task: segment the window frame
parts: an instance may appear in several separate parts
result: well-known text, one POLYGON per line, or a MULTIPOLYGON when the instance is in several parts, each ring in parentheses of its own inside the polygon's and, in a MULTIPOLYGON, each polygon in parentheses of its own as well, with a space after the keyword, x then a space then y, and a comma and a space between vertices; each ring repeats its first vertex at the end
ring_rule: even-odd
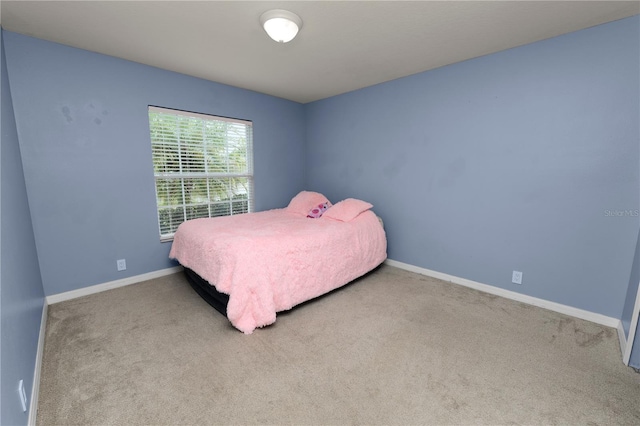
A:
POLYGON ((160 242, 172 241, 179 224, 187 220, 204 217, 216 217, 253 212, 255 195, 254 190, 253 151, 253 125, 252 121, 148 105, 149 131, 152 163, 154 178, 154 189, 156 200, 156 212, 160 242), (230 130, 225 127, 223 148, 225 155, 226 172, 209 171, 205 132, 205 122, 221 122, 244 126, 246 151, 246 169, 241 172, 231 172, 230 149, 230 130), (200 120, 203 126, 201 143, 202 149, 202 164, 198 164, 205 171, 183 171, 183 168, 194 167, 193 160, 183 156, 187 146, 199 146, 193 144, 193 139, 181 138, 179 117, 200 120), (178 135, 175 139, 175 144, 166 141, 154 140, 154 129, 152 121, 152 114, 163 114, 176 117, 175 131, 178 135), (156 149, 168 150, 172 147, 177 150, 178 155, 179 171, 168 171, 160 172, 156 171, 156 149), (159 180, 168 186, 171 180, 180 180, 180 189, 176 194, 183 201, 176 204, 161 205, 161 198, 159 192, 159 180), (185 188, 185 181, 189 180, 206 182, 207 191, 205 200, 197 203, 187 200, 188 192, 185 188), (177 224, 171 223, 167 232, 163 233, 161 211, 182 208, 182 220, 177 224), (213 200, 210 187, 213 181, 222 186, 227 182, 229 198, 224 200, 213 200), (234 186, 233 179, 246 179, 246 185, 242 185, 246 198, 234 199, 238 194, 230 188, 234 186), (227 214, 214 214, 213 206, 223 207, 228 205, 227 214), (241 211, 235 212, 238 205, 242 206, 241 211), (206 215, 202 210, 202 206, 206 206, 206 215))

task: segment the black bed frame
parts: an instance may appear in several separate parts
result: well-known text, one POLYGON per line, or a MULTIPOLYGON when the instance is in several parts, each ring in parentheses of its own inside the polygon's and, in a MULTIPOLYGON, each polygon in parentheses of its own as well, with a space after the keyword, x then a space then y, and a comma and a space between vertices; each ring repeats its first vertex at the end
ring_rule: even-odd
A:
POLYGON ((191 269, 184 267, 184 271, 188 281, 192 288, 208 303, 219 312, 226 317, 227 315, 227 306, 229 299, 228 295, 218 292, 214 286, 210 284, 191 269))
MULTIPOLYGON (((215 286, 211 285, 208 281, 201 277, 195 272, 189 268, 184 267, 184 271, 188 281, 192 288, 209 304, 216 310, 227 318, 227 307, 229 300, 229 296, 216 290, 215 286)), ((380 268, 380 265, 362 276, 355 279, 349 283, 343 286, 341 286, 315 298, 301 303, 296 306, 302 306, 312 302, 314 300, 322 298, 339 291, 354 282, 359 280, 380 268)))

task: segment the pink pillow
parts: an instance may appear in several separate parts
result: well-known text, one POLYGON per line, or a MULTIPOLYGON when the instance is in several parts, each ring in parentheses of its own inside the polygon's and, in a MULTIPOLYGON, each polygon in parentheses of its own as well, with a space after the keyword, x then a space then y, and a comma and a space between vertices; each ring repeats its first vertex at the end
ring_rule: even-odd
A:
POLYGON ((319 193, 310 191, 301 191, 291 200, 286 210, 289 212, 299 214, 306 216, 309 212, 313 208, 318 206, 319 204, 328 203, 329 201, 325 196, 319 193))
POLYGON ((323 217, 345 222, 348 222, 354 219, 363 212, 370 209, 374 206, 366 201, 350 198, 339 202, 327 210, 323 215, 323 217))

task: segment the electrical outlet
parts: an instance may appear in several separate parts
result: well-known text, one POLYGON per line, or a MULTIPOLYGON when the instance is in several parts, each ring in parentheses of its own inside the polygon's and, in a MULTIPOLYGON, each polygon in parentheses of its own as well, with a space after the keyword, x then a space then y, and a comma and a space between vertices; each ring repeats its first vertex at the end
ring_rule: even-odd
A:
POLYGON ((512 283, 521 285, 522 283, 523 272, 517 271, 514 270, 512 274, 512 283))
POLYGON ((120 271, 126 270, 126 260, 124 259, 120 259, 118 260, 117 261, 117 270, 120 271))
POLYGON ((23 412, 27 412, 27 400, 23 382, 22 378, 19 382, 18 391, 22 408, 23 412))

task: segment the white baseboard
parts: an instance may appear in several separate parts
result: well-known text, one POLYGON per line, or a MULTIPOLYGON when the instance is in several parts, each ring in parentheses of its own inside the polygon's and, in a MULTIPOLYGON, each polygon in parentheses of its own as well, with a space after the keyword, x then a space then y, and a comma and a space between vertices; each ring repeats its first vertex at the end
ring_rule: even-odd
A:
POLYGON ((389 259, 386 259, 385 264, 409 271, 428 276, 499 296, 527 304, 539 307, 564 314, 613 328, 618 328, 620 323, 619 319, 561 304, 508 290, 443 273, 389 259))
MULTIPOLYGON (((634 343, 636 332, 638 325, 640 313, 640 285, 639 287, 636 296, 634 307, 629 329, 629 334, 625 340, 626 346, 623 350, 623 361, 625 365, 629 365, 630 358, 632 350, 634 343)), ((624 329, 623 334, 624 336, 624 329)))
POLYGON ((35 426, 36 424, 37 413, 41 372, 44 348, 46 329, 48 310, 48 305, 45 299, 43 306, 40 330, 39 329, 39 334, 33 380, 30 401, 30 405, 28 419, 28 426, 35 426))
MULTIPOLYGON (((620 321, 617 328, 617 332, 622 355, 623 357, 623 363, 626 350, 627 341, 624 330, 624 325, 623 327, 622 321, 620 321)), ((627 362, 625 362, 625 365, 627 365, 627 362)))
POLYGON ((49 305, 101 292, 120 287, 126 286, 140 282, 149 280, 172 274, 177 273, 183 270, 183 266, 177 266, 175 267, 169 268, 138 275, 91 286, 53 295, 47 296, 46 301, 49 305))

